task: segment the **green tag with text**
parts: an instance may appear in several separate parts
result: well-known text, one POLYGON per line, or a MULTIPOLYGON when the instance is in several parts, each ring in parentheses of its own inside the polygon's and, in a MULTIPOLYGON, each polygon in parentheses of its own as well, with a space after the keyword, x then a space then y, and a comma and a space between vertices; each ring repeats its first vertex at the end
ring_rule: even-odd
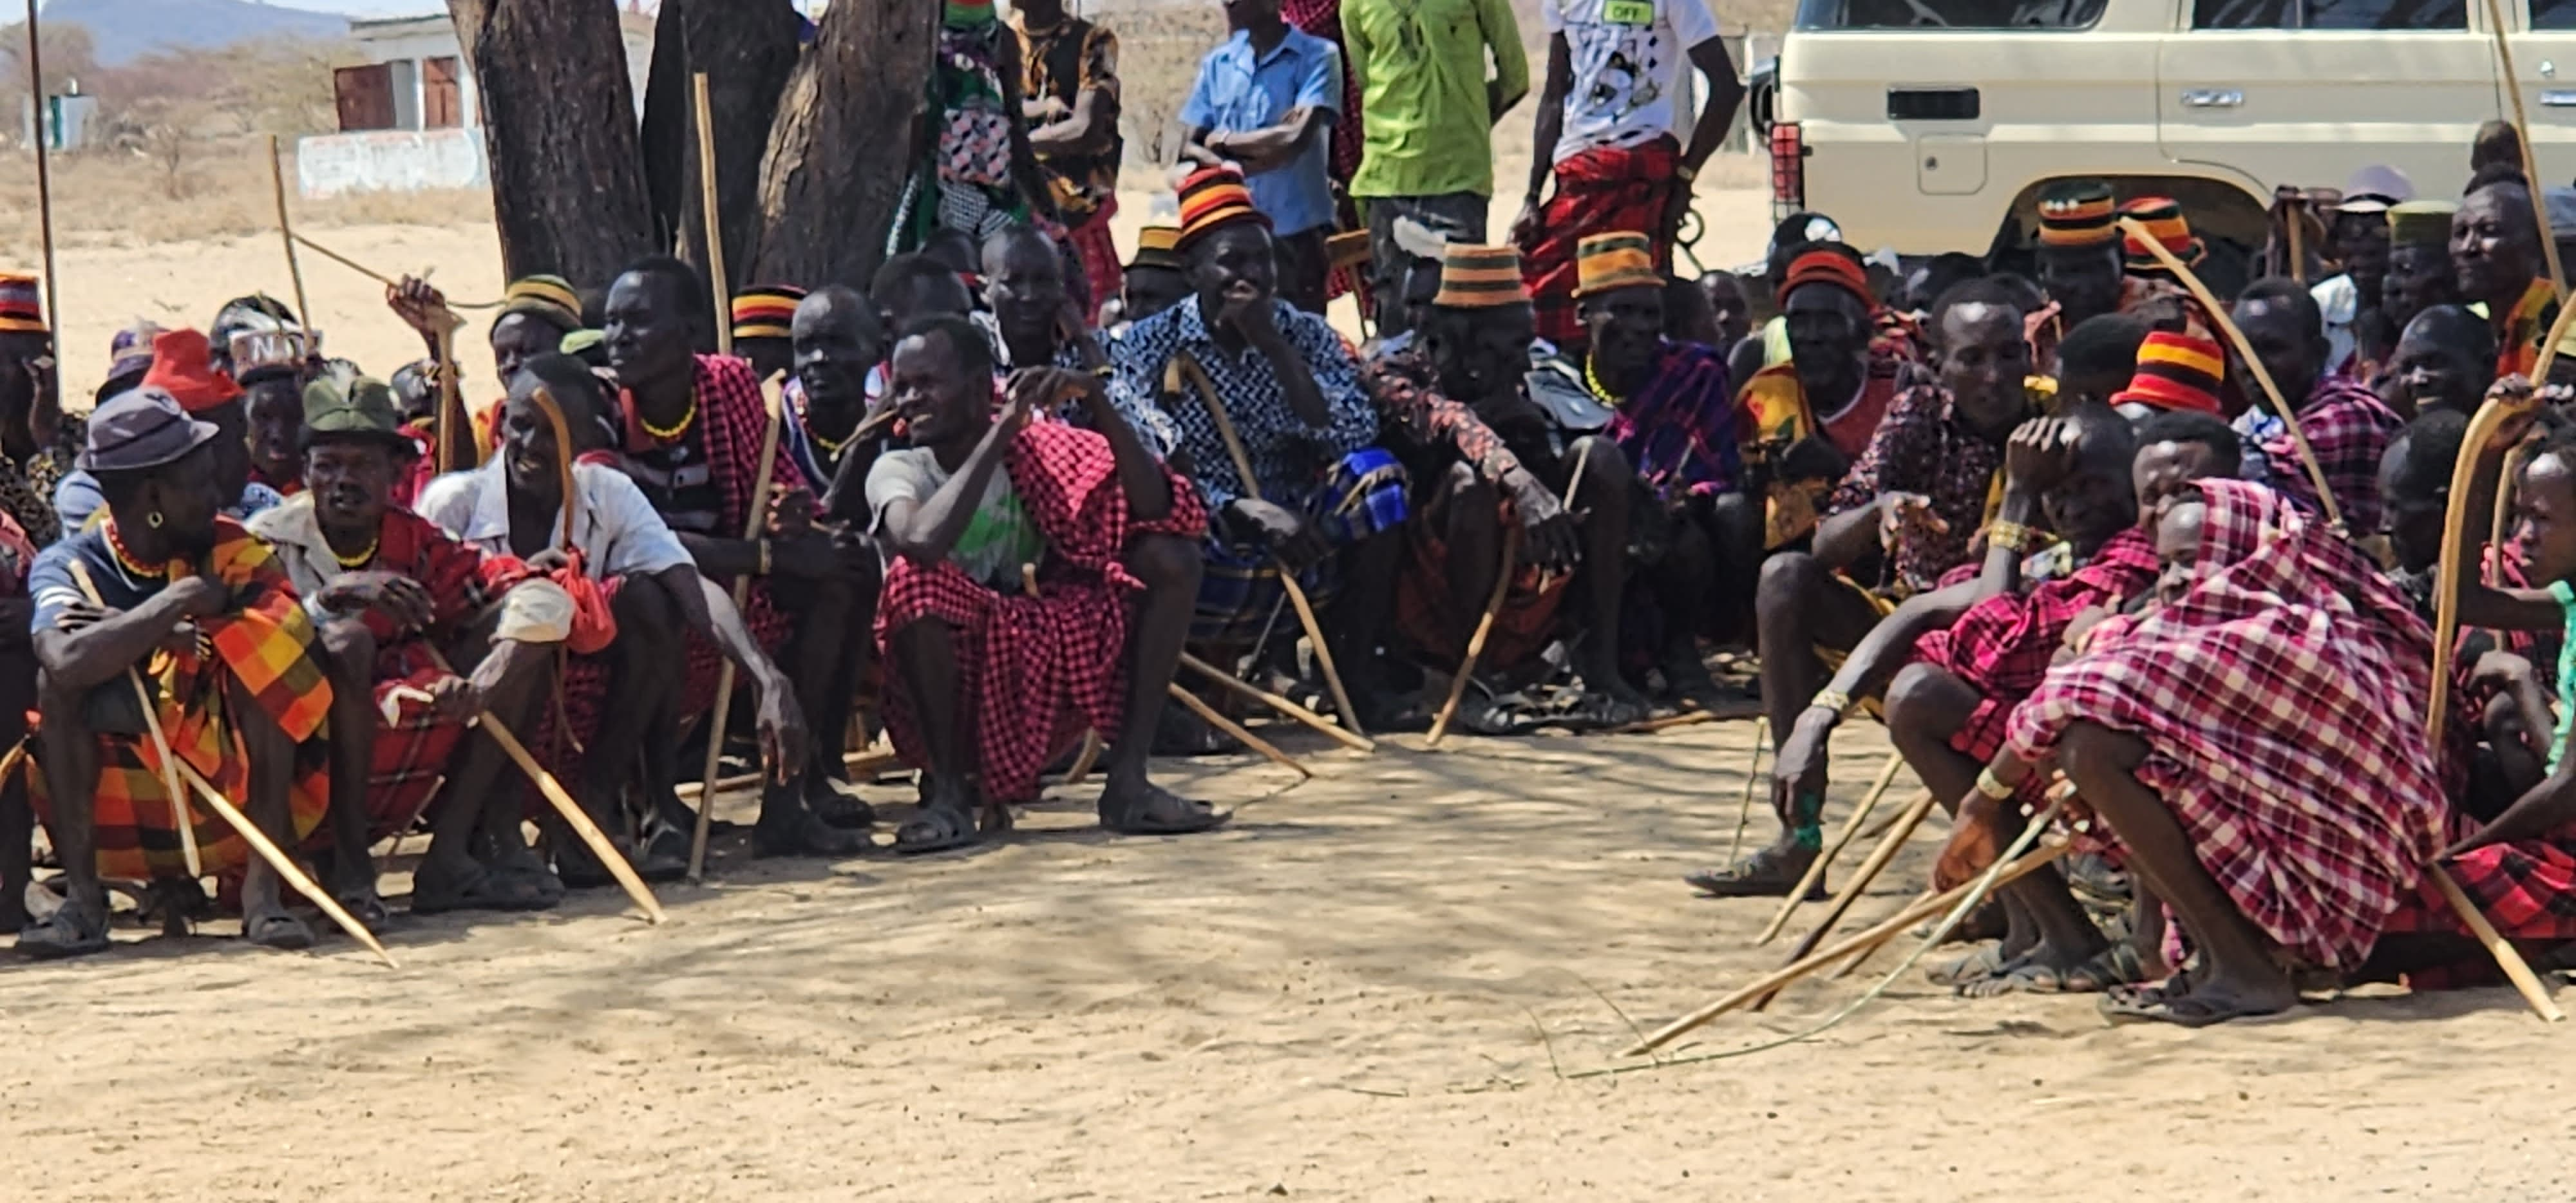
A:
POLYGON ((1603 18, 1606 23, 1641 27, 1651 25, 1655 18, 1655 8, 1653 0, 1604 0, 1603 18))

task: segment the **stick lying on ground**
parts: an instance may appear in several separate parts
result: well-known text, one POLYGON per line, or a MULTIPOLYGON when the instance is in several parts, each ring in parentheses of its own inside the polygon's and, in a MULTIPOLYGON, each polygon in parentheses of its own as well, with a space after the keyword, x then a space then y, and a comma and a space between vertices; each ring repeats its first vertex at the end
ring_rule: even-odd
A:
POLYGON ((1299 773, 1302 779, 1312 779, 1316 774, 1300 762, 1227 717, 1191 692, 1175 683, 1167 687, 1171 698, 1180 702, 1205 722, 1272 761, 1299 773))
MULTIPOLYGON (((1938 802, 1931 790, 1926 789, 1916 796, 1832 902, 1826 915, 1790 954, 1793 961, 1806 957, 1820 943, 1830 935, 1833 929, 1910 839, 1916 829, 1938 802)), ((1767 995, 1754 1004, 1757 1011, 1767 1006, 1772 997, 1767 995)))
POLYGON ((1855 836, 1890 786, 1896 773, 1904 766, 1902 754, 1891 753, 1886 763, 1857 806, 1831 841, 1822 849, 1756 941, 1757 946, 1767 944, 1778 936, 1797 907, 1825 876, 1827 868, 1855 836))
POLYGON ((1365 753, 1374 751, 1376 746, 1373 740, 1342 727, 1287 698, 1246 682, 1185 651, 1181 655, 1181 664, 1231 692, 1268 706, 1285 716, 1334 739, 1353 750, 1365 753))

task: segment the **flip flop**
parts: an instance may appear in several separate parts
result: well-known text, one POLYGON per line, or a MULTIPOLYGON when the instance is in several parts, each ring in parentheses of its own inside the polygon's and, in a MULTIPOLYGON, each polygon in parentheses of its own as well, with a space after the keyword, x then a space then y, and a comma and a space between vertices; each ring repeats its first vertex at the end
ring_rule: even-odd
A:
POLYGON ((495 870, 476 864, 470 877, 448 882, 430 870, 415 875, 410 911, 416 915, 434 915, 466 910, 521 913, 551 909, 555 904, 532 877, 495 870))
POLYGON ((68 904, 42 919, 36 921, 21 929, 16 946, 19 952, 37 960, 55 960, 97 953, 106 950, 110 944, 103 915, 93 927, 84 925, 74 907, 68 904))
POLYGON ((2144 959, 2130 942, 2122 940, 2110 944, 2060 977, 2060 991, 2064 993, 2104 993, 2115 987, 2140 983, 2145 977, 2144 959))
POLYGON ((1154 786, 1154 796, 1145 806, 1132 808, 1126 814, 1115 817, 1103 816, 1103 826, 1119 834, 1142 836, 1167 836, 1193 834, 1214 830, 1230 821, 1233 812, 1218 812, 1205 802, 1183 798, 1154 786), (1169 813, 1156 814, 1154 806, 1158 804, 1178 804, 1183 809, 1177 817, 1169 813))
POLYGON ((965 811, 944 807, 928 807, 897 829, 894 850, 898 855, 917 856, 967 847, 981 841, 975 817, 965 811))
POLYGON ((303 951, 314 947, 315 937, 311 927, 291 914, 280 912, 255 917, 245 916, 243 923, 243 937, 256 946, 281 951, 303 951))
POLYGON ((2019 993, 2050 994, 2067 992, 2065 987, 2066 973, 2048 964, 2025 957, 2018 959, 1998 973, 1985 979, 1960 983, 1955 989, 1958 996, 1971 999, 1984 999, 2019 993))
POLYGON ((2098 1007, 2104 1017, 2115 1024, 2158 1022, 2194 1029, 2209 1027, 2236 1020, 2261 1018, 2285 1013, 2288 1008, 2257 1008, 2235 1003, 2214 1001, 2190 994, 2164 995, 2150 1002, 2117 1003, 2107 993, 2098 1007))
POLYGON ((1927 980, 1934 985, 1955 988, 1992 978, 2008 971, 2009 964, 1999 944, 1978 949, 1946 964, 1926 971, 1927 980))
MULTIPOLYGON (((1766 847, 1734 866, 1705 870, 1685 876, 1684 881, 1707 896, 1726 898, 1786 898, 1804 872, 1803 867, 1795 871, 1772 871, 1769 866, 1781 863, 1775 850, 1766 847)), ((1821 878, 1811 890, 1805 901, 1823 901, 1830 897, 1821 878)))

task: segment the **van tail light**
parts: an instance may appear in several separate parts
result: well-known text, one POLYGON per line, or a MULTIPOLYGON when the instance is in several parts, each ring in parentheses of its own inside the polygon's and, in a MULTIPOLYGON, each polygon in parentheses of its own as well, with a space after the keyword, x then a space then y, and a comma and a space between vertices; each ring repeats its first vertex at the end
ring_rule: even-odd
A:
POLYGON ((1804 207, 1803 161, 1806 153, 1799 123, 1783 121, 1773 124, 1769 131, 1772 191, 1775 202, 1793 208, 1804 207))

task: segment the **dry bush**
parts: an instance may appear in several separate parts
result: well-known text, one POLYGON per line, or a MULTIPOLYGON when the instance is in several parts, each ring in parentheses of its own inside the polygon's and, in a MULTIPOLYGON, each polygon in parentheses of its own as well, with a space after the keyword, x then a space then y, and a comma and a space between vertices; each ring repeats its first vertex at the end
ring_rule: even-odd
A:
MULTIPOLYGON (((130 246, 265 233, 275 229, 275 210, 264 136, 185 139, 177 168, 146 155, 119 151, 56 156, 53 161, 54 213, 58 241, 64 244, 130 246)), ((291 147, 283 167, 290 187, 290 211, 300 228, 363 224, 468 225, 491 221, 489 192, 471 189, 357 194, 311 202, 292 195, 295 172, 291 147)), ((0 262, 30 262, 38 253, 35 181, 31 170, 0 170, 0 262)))

